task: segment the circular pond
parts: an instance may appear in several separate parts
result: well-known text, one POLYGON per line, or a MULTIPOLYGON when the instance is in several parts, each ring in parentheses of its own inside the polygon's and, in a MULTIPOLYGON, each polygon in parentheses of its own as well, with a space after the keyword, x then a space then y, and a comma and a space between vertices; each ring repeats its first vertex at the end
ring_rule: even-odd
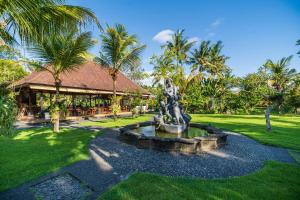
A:
POLYGON ((157 130, 156 129, 155 125, 149 125, 147 126, 141 126, 137 128, 132 129, 131 131, 138 134, 148 137, 152 137, 169 138, 192 138, 197 137, 208 136, 209 133, 206 130, 197 128, 195 127, 188 127, 188 128, 185 132, 178 134, 168 133, 163 131, 157 130))
POLYGON ((131 125, 126 126, 120 129, 120 139, 125 142, 130 144, 135 145, 139 148, 146 148, 159 150, 164 151, 172 151, 186 153, 196 153, 214 149, 226 144, 227 136, 222 130, 216 128, 209 125, 198 124, 196 123, 191 123, 188 128, 184 133, 178 134, 174 134, 156 130, 154 122, 147 122, 131 125))

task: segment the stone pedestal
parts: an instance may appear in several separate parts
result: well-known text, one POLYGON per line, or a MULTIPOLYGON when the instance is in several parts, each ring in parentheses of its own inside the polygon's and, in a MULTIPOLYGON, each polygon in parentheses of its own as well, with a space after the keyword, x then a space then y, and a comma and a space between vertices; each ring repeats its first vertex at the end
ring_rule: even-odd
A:
POLYGON ((182 133, 186 130, 187 126, 186 124, 179 125, 169 124, 161 124, 159 127, 159 129, 160 131, 164 131, 169 133, 178 134, 182 133))

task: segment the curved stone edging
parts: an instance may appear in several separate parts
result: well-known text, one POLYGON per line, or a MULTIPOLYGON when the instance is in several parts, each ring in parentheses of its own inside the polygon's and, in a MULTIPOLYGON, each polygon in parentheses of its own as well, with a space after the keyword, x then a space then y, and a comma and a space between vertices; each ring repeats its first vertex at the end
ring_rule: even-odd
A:
POLYGON ((227 135, 221 130, 209 125, 200 124, 196 123, 190 123, 189 127, 194 127, 206 130, 210 134, 207 136, 199 137, 195 137, 190 139, 184 138, 162 138, 154 136, 146 136, 138 134, 132 131, 133 129, 145 126, 155 125, 155 122, 144 122, 126 126, 120 129, 120 139, 125 142, 137 146, 138 148, 153 149, 164 151, 172 152, 191 153, 199 153, 205 151, 218 148, 226 144, 227 139, 227 135))

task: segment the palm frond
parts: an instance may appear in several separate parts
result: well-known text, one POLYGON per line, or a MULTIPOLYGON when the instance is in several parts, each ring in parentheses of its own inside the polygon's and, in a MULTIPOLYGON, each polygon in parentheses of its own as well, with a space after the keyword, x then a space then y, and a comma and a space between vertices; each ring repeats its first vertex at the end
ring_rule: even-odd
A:
MULTIPOLYGON (((63 5, 64 1, 56 0, 39 0, 41 1, 21 0, 16 1, 14 0, 9 0, 5 1, 1 1, 0 5, 6 23, 5 30, 10 33, 11 38, 15 38, 16 33, 21 41, 25 41, 26 43, 30 43, 43 40, 43 38, 47 37, 60 31, 64 28, 83 26, 91 22, 95 22, 98 27, 101 28, 98 20, 94 13, 89 9, 77 6, 63 5)), ((1 36, 4 41, 6 38, 1 36)))
POLYGON ((40 44, 33 46, 30 50, 33 54, 37 60, 43 63, 43 69, 48 69, 47 67, 51 66, 52 73, 58 75, 66 71, 70 71, 77 67, 85 61, 84 53, 95 44, 91 37, 91 32, 86 32, 79 34, 74 30, 70 30, 70 32, 62 32, 59 34, 53 35, 46 39, 40 44))

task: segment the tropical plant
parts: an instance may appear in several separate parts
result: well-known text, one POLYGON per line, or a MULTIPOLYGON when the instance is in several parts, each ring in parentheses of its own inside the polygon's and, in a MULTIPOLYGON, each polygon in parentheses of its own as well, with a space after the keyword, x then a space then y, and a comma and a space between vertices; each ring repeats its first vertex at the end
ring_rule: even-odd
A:
POLYGON ((15 100, 14 93, 13 93, 8 90, 7 91, 7 86, 5 83, 4 85, 0 85, 0 135, 6 135, 4 136, 10 135, 14 133, 14 123, 16 119, 18 111, 17 106, 15 100))
POLYGON ((113 103, 110 107, 112 112, 114 116, 118 116, 116 115, 121 112, 121 107, 120 102, 122 98, 121 96, 117 96, 115 100, 114 101, 113 96, 111 100, 115 102, 116 103, 113 103))
POLYGON ((93 12, 86 8, 64 4, 64 0, 39 0, 35 1, 29 0, 4 0, 0 2, 0 13, 1 17, 0 24, 0 38, 3 43, 10 44, 19 43, 18 38, 22 42, 32 43, 33 42, 40 41, 47 37, 57 33, 64 29, 74 28, 78 25, 84 25, 93 20, 100 28, 100 25, 96 17, 93 12))
MULTIPOLYGON (((136 67, 140 65, 141 61, 140 56, 146 46, 138 44, 137 35, 130 35, 122 24, 118 24, 114 26, 116 27, 107 26, 106 30, 99 36, 101 36, 102 44, 101 49, 99 53, 99 56, 95 58, 95 61, 104 67, 107 67, 110 75, 113 81, 113 100, 112 104, 116 104, 116 86, 118 74, 122 71, 125 72, 131 69, 135 69, 136 67)), ((114 114, 114 120, 118 116, 114 114)))
POLYGON ((145 84, 145 80, 150 76, 143 68, 139 67, 138 67, 134 69, 129 71, 130 72, 126 72, 126 76, 133 81, 139 85, 143 87, 145 84))
POLYGON ((296 77, 297 73, 295 69, 291 69, 287 67, 289 66, 292 56, 288 56, 290 57, 285 57, 278 61, 277 62, 273 62, 273 61, 269 59, 263 66, 266 70, 270 77, 269 81, 268 79, 268 84, 275 94, 276 98, 274 99, 275 103, 279 106, 281 105, 284 99, 284 95, 287 90, 291 87, 291 83, 296 77))
POLYGON ((91 36, 91 32, 78 33, 76 29, 65 32, 63 31, 58 34, 52 35, 44 39, 42 43, 38 44, 31 48, 31 51, 38 60, 43 64, 39 69, 46 70, 53 76, 55 84, 56 92, 55 99, 55 103, 52 108, 52 113, 54 125, 54 132, 59 132, 59 116, 60 104, 61 102, 59 97, 61 84, 61 74, 75 69, 76 68, 85 61, 84 54, 88 49, 92 47, 95 43, 91 36))
POLYGON ((201 87, 201 83, 197 82, 199 83, 194 83, 190 85, 187 89, 183 99, 182 102, 184 106, 185 110, 185 111, 193 113, 198 112, 202 112, 206 111, 205 108, 206 101, 206 97, 204 96, 203 91, 201 87))
POLYGON ((153 55, 150 60, 150 64, 154 65, 153 66, 153 72, 151 75, 153 78, 153 85, 157 85, 160 83, 164 83, 166 79, 173 76, 175 69, 172 59, 171 60, 170 56, 162 55, 159 56, 153 55))
POLYGON ((300 110, 298 110, 300 107, 300 75, 298 75, 298 76, 294 81, 294 85, 290 91, 288 92, 287 97, 287 103, 285 103, 289 106, 287 107, 291 107, 293 112, 297 113, 300 110))
POLYGON ((291 69, 288 67, 292 58, 292 56, 288 56, 290 57, 285 57, 280 60, 276 62, 273 61, 269 59, 266 62, 263 66, 266 71, 269 75, 269 78, 268 82, 269 90, 268 99, 270 103, 267 108, 265 115, 266 115, 266 122, 267 130, 271 132, 270 114, 272 110, 274 107, 278 107, 280 111, 284 98, 288 90, 289 89, 290 89, 292 85, 292 81, 296 78, 297 74, 296 70, 295 69, 291 69))
POLYGON ((227 93, 230 85, 230 80, 232 80, 231 71, 225 63, 228 57, 222 54, 221 53, 223 46, 221 41, 211 44, 211 41, 202 41, 198 49, 194 49, 189 60, 189 62, 192 66, 191 74, 193 74, 192 79, 196 77, 205 85, 204 89, 206 94, 209 98, 211 102, 208 102, 208 108, 212 113, 216 111, 215 105, 216 103, 216 99, 218 96, 220 100, 219 103, 222 108, 224 94, 227 93))
POLYGON ((173 76, 172 78, 175 85, 180 86, 185 80, 185 70, 183 65, 188 62, 188 53, 192 47, 195 43, 195 41, 189 41, 188 38, 184 37, 184 30, 177 30, 172 36, 171 40, 166 43, 163 47, 165 51, 164 52, 165 56, 168 57, 172 58, 175 63, 174 64, 175 69, 174 70, 173 76))
POLYGON ((202 73, 206 72, 206 75, 212 78, 217 78, 220 76, 222 76, 230 71, 228 67, 227 67, 225 63, 228 58, 227 56, 221 54, 221 53, 223 46, 221 41, 217 41, 219 42, 213 44, 212 45, 210 41, 202 41, 198 49, 197 48, 193 51, 189 60, 189 62, 192 66, 192 71, 199 71, 197 72, 202 73))
POLYGON ((0 80, 0 85, 3 84, 8 84, 18 80, 22 78, 28 74, 24 69, 22 65, 17 61, 14 60, 0 59, 0 75, 1 73, 0 80))
POLYGON ((248 74, 243 78, 240 79, 238 85, 240 102, 242 105, 243 110, 247 113, 254 111, 255 107, 259 106, 259 105, 263 100, 264 102, 264 97, 268 90, 267 85, 266 87, 267 75, 261 71, 260 72, 248 74))

